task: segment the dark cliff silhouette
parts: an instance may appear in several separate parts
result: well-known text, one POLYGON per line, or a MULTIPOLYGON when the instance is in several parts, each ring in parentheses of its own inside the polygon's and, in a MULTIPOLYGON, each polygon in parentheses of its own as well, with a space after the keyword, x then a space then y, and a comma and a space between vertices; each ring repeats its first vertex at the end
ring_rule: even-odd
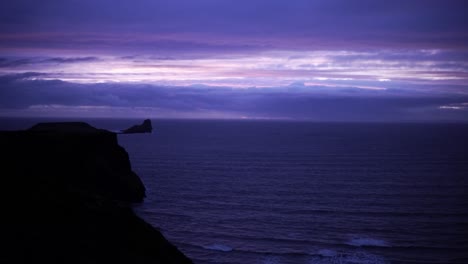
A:
POLYGON ((146 119, 141 125, 135 125, 127 129, 122 130, 122 133, 126 134, 137 133, 151 133, 152 131, 152 126, 151 121, 150 119, 146 119))
POLYGON ((0 263, 191 263, 191 261, 166 240, 159 231, 135 215, 130 206, 131 203, 142 201, 145 195, 145 189, 139 177, 132 171, 127 152, 117 144, 117 134, 108 131, 96 129, 85 123, 49 123, 39 124, 26 131, 0 131, 1 183, 0 191, 2 198, 0 229, 2 244, 0 251, 0 263))

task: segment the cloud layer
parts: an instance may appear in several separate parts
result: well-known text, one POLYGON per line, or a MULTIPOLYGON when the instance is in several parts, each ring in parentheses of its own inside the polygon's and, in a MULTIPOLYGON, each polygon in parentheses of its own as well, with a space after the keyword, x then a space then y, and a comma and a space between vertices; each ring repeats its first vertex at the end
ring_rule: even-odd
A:
POLYGON ((465 15, 468 8, 464 0, 414 0, 408 1, 400 0, 388 2, 365 0, 352 1, 340 0, 320 0, 316 1, 302 0, 291 1, 273 0, 232 1, 201 0, 197 1, 181 0, 142 0, 137 2, 128 0, 76 1, 67 1, 45 0, 40 2, 31 0, 17 0, 13 1, 2 1, 0 7, 2 46, 20 45, 24 47, 82 48, 124 50, 137 48, 146 52, 152 49, 163 49, 211 51, 218 49, 304 49, 315 48, 348 49, 376 47, 381 48, 416 48, 465 49, 468 38, 465 23, 465 15))
POLYGON ((112 83, 90 84, 79 84, 53 80, 33 80, 41 74, 28 73, 0 77, 0 108, 3 114, 9 116, 74 116, 133 117, 149 116, 163 118, 196 118, 277 119, 323 121, 468 121, 468 97, 448 93, 435 95, 430 93, 404 92, 390 89, 384 91, 366 90, 350 87, 331 90, 326 87, 310 87, 298 84, 286 87, 238 89, 215 87, 197 87, 159 86, 143 84, 124 84, 112 83))
POLYGON ((30 56, 10 56, 0 57, 0 74, 18 74, 26 72, 39 72, 45 74, 40 78, 82 83, 115 82, 135 82, 177 86, 199 84, 216 86, 241 87, 270 87, 285 86, 295 83, 333 87, 351 86, 366 89, 404 88, 410 90, 426 84, 428 90, 433 86, 445 91, 449 90, 467 93, 468 69, 468 53, 454 53, 449 51, 433 50, 400 51, 390 50, 382 50, 377 52, 365 51, 268 51, 257 53, 229 55, 225 54, 212 55, 208 57, 187 57, 183 55, 162 57, 146 55, 122 56, 51 57, 45 56, 34 57, 30 56))
POLYGON ((102 0, 60 1, 9 0, 0 2, 0 101, 1 115, 148 115, 163 117, 250 118, 363 121, 428 120, 465 120, 468 89, 468 36, 465 19, 468 7, 464 0, 398 0, 385 2, 370 0, 302 0, 288 1, 276 0, 226 1, 212 0, 102 0))

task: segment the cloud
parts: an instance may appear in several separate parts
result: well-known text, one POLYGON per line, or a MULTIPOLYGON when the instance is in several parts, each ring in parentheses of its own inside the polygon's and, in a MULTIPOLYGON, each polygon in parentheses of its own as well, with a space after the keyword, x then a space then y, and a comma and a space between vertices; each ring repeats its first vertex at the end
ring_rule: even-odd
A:
POLYGON ((32 60, 29 58, 16 59, 0 58, 0 68, 13 68, 15 67, 27 65, 32 63, 32 60))
POLYGON ((48 62, 57 63, 72 63, 91 62, 97 61, 100 59, 96 57, 87 56, 89 57, 64 57, 66 58, 58 57, 50 58, 42 60, 43 63, 50 63, 48 62))
POLYGON ((454 59, 457 53, 462 58, 468 55, 463 52, 458 53, 435 50, 409 50, 405 51, 383 50, 378 52, 364 51, 333 51, 329 50, 311 51, 288 51, 284 50, 243 54, 214 54, 202 56, 159 56, 147 55, 117 56, 57 56, 41 57, 25 56, 17 58, 6 57, 0 60, 0 75, 25 72, 46 72, 50 78, 73 82, 89 83, 104 82, 136 82, 169 85, 191 85, 196 83, 217 86, 244 87, 286 86, 293 82, 316 83, 323 85, 342 87, 347 84, 355 87, 381 89, 390 88, 397 86, 410 88, 417 84, 436 84, 443 90, 450 86, 459 85, 460 90, 466 90, 466 83, 468 79, 468 62, 454 59))
POLYGON ((185 0, 104 0, 98 1, 16 0, 0 2, 0 105, 3 115, 21 112, 58 114, 99 112, 103 115, 130 113, 140 115, 144 112, 175 117, 232 117, 306 119, 314 120, 466 120, 468 65, 468 36, 465 19, 468 8, 464 0, 389 1, 359 0, 354 1, 342 0, 253 0, 249 1, 185 0), (265 87, 261 89, 247 89, 250 87, 265 87))
POLYGON ((12 58, 0 57, 0 68, 14 68, 28 66, 34 66, 44 64, 52 64, 50 63, 59 64, 70 64, 74 63, 95 62, 100 60, 96 57, 87 56, 89 57, 60 57, 44 58, 32 57, 16 58, 12 58))
POLYGON ((232 52, 236 50, 319 49, 327 48, 336 50, 349 49, 355 50, 373 48, 421 49, 426 48, 465 50, 468 42, 465 19, 468 8, 464 0, 392 1, 384 1, 358 0, 354 1, 338 0, 303 0, 287 1, 273 0, 227 1, 201 0, 197 1, 177 0, 141 0, 136 3, 130 0, 68 1, 45 0, 40 2, 28 0, 2 1, 0 5, 0 22, 4 25, 0 29, 0 47, 24 49, 36 48, 51 49, 87 50, 138 52, 154 52, 161 49, 183 51, 200 52, 216 49, 232 52))
POLYGON ((439 106, 440 109, 455 110, 468 110, 468 102, 463 102, 465 103, 451 103, 453 104, 439 106))
POLYGON ((14 82, 32 79, 47 75, 43 73, 33 72, 26 72, 22 73, 5 75, 0 75, 0 84, 4 87, 0 88, 1 91, 11 89, 10 85, 14 82))
POLYGON ((468 121, 467 110, 450 111, 440 106, 458 106, 468 102, 468 97, 450 93, 435 95, 412 93, 397 93, 391 90, 377 93, 375 91, 354 89, 351 93, 349 88, 330 91, 326 89, 307 90, 306 86, 257 89, 238 89, 215 87, 194 87, 160 86, 141 84, 106 83, 98 84, 79 84, 53 80, 32 80, 34 73, 21 75, 0 77, 0 109, 8 115, 20 115, 26 113, 30 115, 97 115, 119 117, 132 115, 137 116, 147 116, 189 118, 252 118, 330 121, 468 121))

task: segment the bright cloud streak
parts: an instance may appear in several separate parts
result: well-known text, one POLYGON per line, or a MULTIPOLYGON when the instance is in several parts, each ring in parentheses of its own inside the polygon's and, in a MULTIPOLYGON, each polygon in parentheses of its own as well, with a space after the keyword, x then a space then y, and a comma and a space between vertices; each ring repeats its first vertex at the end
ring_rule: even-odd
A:
POLYGON ((73 63, 57 63, 50 59, 24 58, 8 58, 12 63, 29 59, 28 63, 20 64, 15 67, 0 68, 0 73, 7 74, 26 72, 36 72, 46 74, 41 78, 84 83, 113 82, 133 82, 173 85, 182 85, 203 84, 220 86, 243 87, 274 87, 288 85, 299 82, 330 86, 334 84, 338 87, 342 86, 341 82, 348 80, 380 83, 373 86, 363 85, 357 86, 362 88, 383 89, 388 83, 402 81, 413 83, 425 83, 429 81, 441 81, 448 84, 464 84, 468 79, 468 68, 466 63, 452 64, 448 61, 432 58, 426 54, 436 55, 436 51, 410 52, 405 56, 411 56, 414 61, 397 60, 390 58, 396 54, 388 51, 375 60, 376 54, 365 52, 339 51, 317 51, 305 52, 283 51, 271 51, 239 56, 228 57, 224 56, 190 59, 160 59, 149 56, 138 56, 129 58, 102 56, 95 60, 80 60, 75 58, 73 63))

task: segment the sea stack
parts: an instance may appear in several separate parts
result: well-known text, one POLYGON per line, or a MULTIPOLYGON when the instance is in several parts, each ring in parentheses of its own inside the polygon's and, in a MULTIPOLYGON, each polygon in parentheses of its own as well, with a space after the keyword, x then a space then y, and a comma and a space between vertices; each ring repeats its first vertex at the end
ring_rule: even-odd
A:
POLYGON ((118 145, 116 134, 105 130, 97 129, 85 123, 75 122, 73 123, 43 123, 24 131, 0 131, 0 150, 2 159, 0 188, 2 215, 0 222, 0 232, 3 247, 0 251, 0 263, 193 263, 187 257, 165 239, 159 231, 134 214, 131 203, 141 202, 145 196, 145 188, 141 180, 132 170, 128 155, 124 148, 118 145))
POLYGON ((152 126, 151 121, 150 119, 146 119, 141 125, 135 125, 127 129, 123 130, 122 131, 123 134, 142 133, 151 133, 152 131, 152 126))

